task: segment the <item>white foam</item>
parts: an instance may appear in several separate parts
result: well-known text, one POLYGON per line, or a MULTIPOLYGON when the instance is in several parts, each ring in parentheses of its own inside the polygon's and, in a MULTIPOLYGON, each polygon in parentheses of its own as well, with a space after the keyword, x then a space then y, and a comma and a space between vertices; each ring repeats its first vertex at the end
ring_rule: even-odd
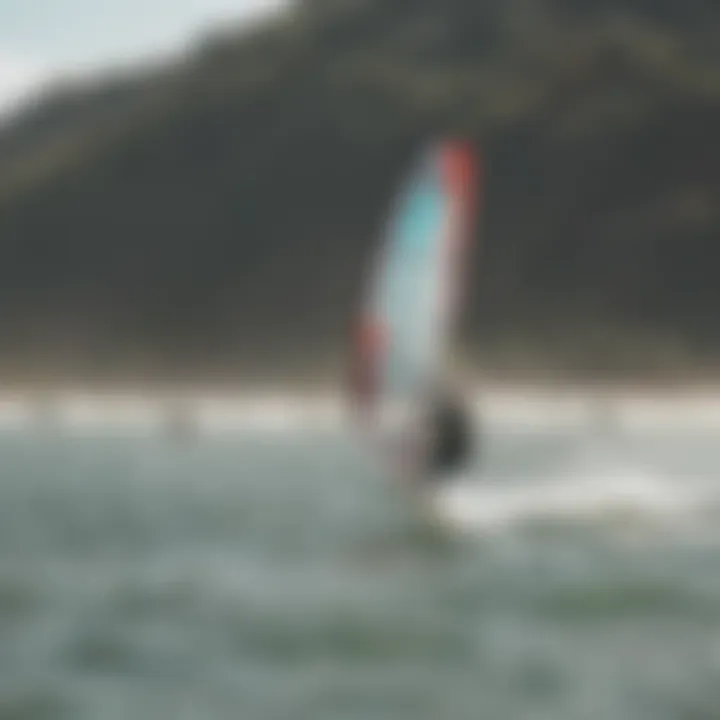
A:
POLYGON ((445 489, 435 497, 435 510, 441 522, 461 530, 496 531, 534 523, 605 524, 616 519, 630 519, 634 522, 666 527, 700 520, 717 490, 699 485, 681 486, 676 479, 665 479, 628 463, 596 466, 593 470, 579 467, 571 468, 559 477, 531 483, 524 479, 499 484, 480 478, 466 481, 445 489))
POLYGON ((110 396, 106 397, 75 395, 60 396, 49 406, 50 416, 59 427, 72 432, 100 431, 100 432, 129 430, 147 432, 157 432, 163 425, 166 416, 161 401, 131 396, 110 396))
POLYGON ((73 433, 162 433, 179 422, 202 434, 242 433, 252 431, 276 434, 340 428, 345 420, 344 408, 339 403, 324 397, 310 398, 269 394, 236 396, 228 395, 193 394, 170 396, 122 392, 97 393, 68 390, 52 395, 33 396, 19 394, 0 396, 0 431, 30 430, 40 428, 73 433))
POLYGON ((25 430, 31 428, 35 421, 32 406, 21 398, 5 397, 0 400, 0 429, 7 431, 25 430))

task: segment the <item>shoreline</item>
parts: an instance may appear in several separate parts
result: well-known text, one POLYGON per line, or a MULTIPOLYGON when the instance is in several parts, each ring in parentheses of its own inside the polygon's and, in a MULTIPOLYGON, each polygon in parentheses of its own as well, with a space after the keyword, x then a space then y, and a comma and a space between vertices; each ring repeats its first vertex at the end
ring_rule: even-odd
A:
MULTIPOLYGON (((346 389, 340 382, 213 382, 193 381, 166 383, 153 381, 113 380, 104 381, 20 381, 0 382, 0 401, 19 397, 40 402, 60 397, 86 397, 114 399, 135 397, 167 402, 218 398, 230 401, 238 401, 280 398, 292 398, 298 400, 333 400, 343 403, 347 396, 346 389)), ((717 396, 720 400, 720 376, 700 376, 690 379, 610 380, 606 379, 566 380, 546 377, 503 379, 488 377, 469 377, 465 374, 454 384, 475 397, 506 395, 523 395, 531 397, 552 395, 559 398, 571 396, 604 397, 680 397, 717 396)))
MULTIPOLYGON (((352 425, 352 417, 346 397, 327 387, 321 391, 234 385, 221 388, 198 385, 167 388, 133 385, 74 385, 29 389, 18 387, 0 386, 0 424, 2 428, 124 429, 139 428, 175 434, 261 429, 270 430, 335 429, 352 425)), ((665 388, 629 386, 567 385, 496 383, 476 386, 467 395, 470 410, 480 422, 513 426, 575 426, 614 425, 648 427, 675 425, 720 428, 720 384, 665 388)))
MULTIPOLYGON (((79 399, 43 406, 16 400, 8 402, 0 397, 0 437, 8 438, 20 433, 29 438, 153 438, 183 445, 211 438, 232 440, 253 437, 264 442, 280 442, 281 438, 319 438, 326 434, 343 442, 354 442, 357 438, 351 416, 338 404, 318 405, 285 403, 209 402, 188 405, 181 411, 150 399, 134 400, 118 403, 95 399, 79 399)), ((507 433, 575 433, 580 443, 595 435, 617 437, 634 434, 675 432, 715 436, 720 432, 720 394, 709 402, 657 401, 622 401, 600 411, 584 402, 517 398, 498 399, 469 407, 473 424, 491 435, 507 433)))

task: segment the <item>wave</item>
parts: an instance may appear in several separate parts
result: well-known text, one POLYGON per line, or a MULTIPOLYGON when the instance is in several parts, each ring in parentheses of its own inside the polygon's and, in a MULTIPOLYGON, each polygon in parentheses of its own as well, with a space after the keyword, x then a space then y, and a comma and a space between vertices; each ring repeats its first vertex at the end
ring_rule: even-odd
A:
POLYGON ((604 526, 617 521, 626 521, 635 529, 649 525, 659 528, 699 527, 701 522, 712 521, 713 516, 720 507, 720 488, 709 483, 685 480, 675 477, 664 477, 651 468, 630 460, 601 457, 594 452, 574 457, 559 474, 546 478, 517 478, 509 483, 506 477, 502 482, 486 477, 468 477, 439 492, 433 500, 434 511, 442 523, 461 530, 495 531, 537 524, 568 525, 572 526, 593 524, 604 526))

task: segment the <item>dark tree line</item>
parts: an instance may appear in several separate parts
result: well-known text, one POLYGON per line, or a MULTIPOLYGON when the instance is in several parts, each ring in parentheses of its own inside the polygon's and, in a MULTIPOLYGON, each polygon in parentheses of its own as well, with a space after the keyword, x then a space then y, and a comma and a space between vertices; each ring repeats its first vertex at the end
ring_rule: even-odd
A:
POLYGON ((306 0, 259 26, 205 40, 190 59, 139 76, 106 78, 87 88, 61 88, 0 133, 0 359, 7 367, 74 368, 83 372, 276 374, 326 372, 342 360, 349 320, 369 251, 375 241, 392 193, 412 157, 427 140, 447 133, 467 135, 483 149, 487 165, 487 211, 478 230, 481 248, 475 259, 476 284, 463 334, 470 354, 489 363, 552 366, 589 372, 696 368, 714 363, 720 338, 720 48, 715 37, 720 8, 709 0, 306 0))

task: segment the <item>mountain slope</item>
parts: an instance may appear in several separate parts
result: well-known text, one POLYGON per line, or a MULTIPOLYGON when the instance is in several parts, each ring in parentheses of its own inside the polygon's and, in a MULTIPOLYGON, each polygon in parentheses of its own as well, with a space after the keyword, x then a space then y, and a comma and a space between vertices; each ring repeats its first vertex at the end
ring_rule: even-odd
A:
POLYGON ((343 355, 346 329, 367 255, 383 220, 389 198, 408 161, 427 139, 443 132, 465 133, 484 147, 488 165, 488 213, 465 338, 472 354, 567 366, 592 373, 688 362, 672 348, 689 348, 696 362, 715 355, 720 297, 716 238, 720 229, 720 56, 708 28, 720 19, 713 3, 590 2, 506 0, 385 0, 346 2, 299 2, 284 15, 242 34, 210 39, 190 58, 175 66, 58 95, 0 134, 0 306, 6 321, 0 329, 5 366, 67 367, 84 372, 221 372, 268 375, 323 372, 343 355))

